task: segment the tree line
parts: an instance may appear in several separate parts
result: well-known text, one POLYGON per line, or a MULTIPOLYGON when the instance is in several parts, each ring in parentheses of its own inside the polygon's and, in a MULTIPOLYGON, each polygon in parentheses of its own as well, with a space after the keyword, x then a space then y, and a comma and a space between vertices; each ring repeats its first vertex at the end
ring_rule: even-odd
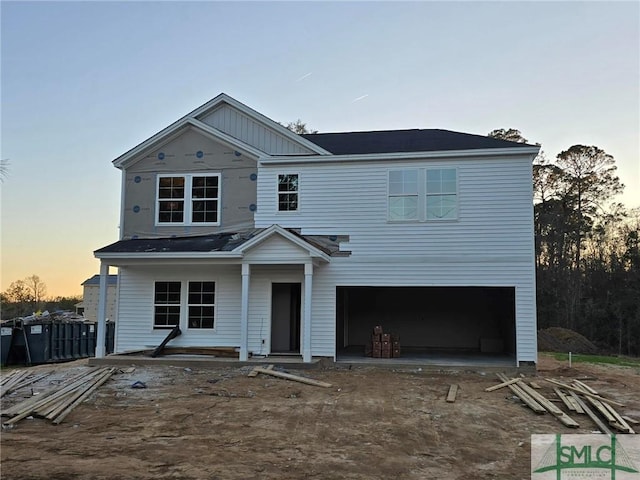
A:
POLYGON ((0 313, 2 319, 8 319, 30 315, 36 312, 47 310, 51 312, 59 310, 75 310, 75 304, 81 301, 81 297, 77 296, 63 297, 65 296, 47 297, 47 285, 41 280, 39 276, 34 274, 21 280, 14 281, 10 285, 4 292, 0 293, 0 313))
MULTIPOLYGON (((542 151, 533 162, 535 252, 538 329, 557 326, 575 330, 588 338, 605 352, 638 356, 640 352, 640 208, 629 209, 615 199, 625 188, 616 174, 615 159, 597 146, 573 145, 550 161, 542 151)), ((517 129, 500 129, 490 132, 488 136, 529 144, 517 129)))

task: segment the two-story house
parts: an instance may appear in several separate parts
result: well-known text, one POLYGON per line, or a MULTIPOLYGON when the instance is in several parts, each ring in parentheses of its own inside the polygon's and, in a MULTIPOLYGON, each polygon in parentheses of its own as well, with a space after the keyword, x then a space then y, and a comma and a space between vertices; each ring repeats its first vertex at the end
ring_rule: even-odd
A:
POLYGON ((171 343, 178 346, 226 346, 239 348, 240 361, 255 355, 299 354, 305 362, 315 357, 337 358, 355 352, 360 355, 376 324, 399 336, 405 352, 425 353, 440 351, 499 354, 519 365, 537 362, 532 187, 532 161, 539 147, 445 130, 399 130, 298 135, 223 93, 114 160, 114 165, 122 171, 121 240, 94 252, 101 263, 101 298, 99 332, 104 332, 106 284, 109 267, 118 267, 116 353, 156 347, 176 324, 183 333, 171 343))

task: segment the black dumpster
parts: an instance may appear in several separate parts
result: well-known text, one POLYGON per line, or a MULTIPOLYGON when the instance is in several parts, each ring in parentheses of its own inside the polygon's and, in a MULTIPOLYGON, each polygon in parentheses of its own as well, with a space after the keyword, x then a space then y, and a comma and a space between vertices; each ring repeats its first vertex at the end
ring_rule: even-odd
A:
POLYGON ((65 339, 65 328, 63 323, 57 321, 51 324, 51 343, 52 361, 57 362, 64 361, 65 359, 64 353, 65 339))
POLYGON ((51 322, 40 322, 36 323, 24 324, 23 329, 26 337, 31 364, 38 364, 47 363, 52 360, 51 341, 51 322))
POLYGON ((74 349, 73 346, 73 325, 66 321, 63 325, 63 340, 64 345, 63 354, 63 360, 70 360, 74 359, 73 354, 74 349))
POLYGON ((0 327, 0 338, 1 342, 0 347, 0 365, 7 365, 7 361, 9 353, 11 346, 13 334, 13 325, 8 325, 0 327))
POLYGON ((81 334, 82 324, 79 322, 72 322, 72 358, 77 359, 82 358, 81 353, 81 334))
POLYGON ((96 343, 97 327, 95 323, 88 323, 84 325, 86 325, 88 329, 87 332, 87 346, 88 356, 92 357, 95 356, 96 343))

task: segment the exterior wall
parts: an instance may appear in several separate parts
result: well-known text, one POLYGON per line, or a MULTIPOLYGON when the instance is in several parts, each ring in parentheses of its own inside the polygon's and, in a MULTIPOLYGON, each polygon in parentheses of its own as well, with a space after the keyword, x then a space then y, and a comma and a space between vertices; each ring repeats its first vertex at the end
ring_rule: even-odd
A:
POLYGON ((304 148, 288 139, 284 136, 274 131, 269 129, 228 105, 223 105, 199 120, 222 131, 260 150, 272 155, 283 154, 300 154, 313 153, 309 150, 304 148))
MULTIPOLYGON (((83 302, 84 311, 83 316, 88 320, 97 322, 98 318, 99 285, 83 285, 83 302)), ((108 285, 107 292, 107 321, 116 321, 116 307, 117 303, 116 292, 116 285, 108 285)))
POLYGON ((250 209, 251 205, 256 203, 256 182, 250 178, 257 171, 255 160, 213 141, 194 130, 189 129, 172 141, 151 152, 124 172, 124 184, 123 217, 121 229, 122 238, 127 239, 135 235, 146 238, 163 236, 213 233, 221 231, 234 231, 253 227, 253 213, 250 209), (155 225, 157 175, 171 173, 198 173, 221 173, 220 226, 159 226, 155 225), (197 152, 202 152, 200 159, 197 152))
POLYGON ((171 341, 171 346, 229 346, 238 347, 240 342, 241 275, 239 265, 227 266, 187 266, 182 265, 169 267, 119 267, 120 275, 118 317, 118 326, 116 335, 116 353, 157 347, 170 331, 166 329, 153 330, 154 281, 216 281, 215 330, 187 329, 184 317, 181 325, 182 335, 171 341))
MULTIPOLYGON (((241 278, 239 265, 208 266, 150 267, 120 267, 120 279, 119 316, 116 341, 116 353, 153 348, 160 344, 169 332, 165 329, 153 330, 153 298, 155 281, 197 281, 212 280, 216 282, 216 312, 215 331, 186 329, 186 324, 181 324, 182 335, 171 341, 171 346, 229 346, 238 347, 240 343, 241 278)), ((302 284, 304 279, 302 265, 255 265, 251 267, 249 309, 249 351, 259 355, 269 353, 271 333, 271 282, 298 282, 302 284)))
POLYGON ((390 163, 384 162, 281 166, 265 165, 260 167, 256 227, 266 227, 275 223, 284 227, 301 228, 303 235, 349 235, 349 243, 340 247, 352 252, 350 257, 334 257, 329 265, 316 268, 314 272, 313 325, 313 355, 333 357, 335 350, 335 287, 339 285, 366 286, 515 286, 516 292, 517 361, 537 361, 531 159, 515 158, 412 161, 393 162, 392 168, 456 167, 458 172, 458 220, 420 222, 387 222, 387 186, 390 163), (299 212, 277 213, 276 196, 277 176, 281 173, 299 173, 299 212))

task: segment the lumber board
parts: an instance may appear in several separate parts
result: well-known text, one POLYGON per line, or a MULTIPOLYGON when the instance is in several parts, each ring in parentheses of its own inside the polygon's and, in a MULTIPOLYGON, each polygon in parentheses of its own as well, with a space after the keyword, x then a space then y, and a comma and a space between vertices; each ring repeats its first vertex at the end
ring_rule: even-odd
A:
POLYGON ((519 378, 513 378, 509 380, 508 380, 496 385, 489 387, 485 389, 485 392, 491 392, 510 385, 520 381, 523 379, 519 378))
POLYGON ((88 389, 78 398, 74 402, 67 406, 67 408, 59 414, 57 416, 53 421, 54 424, 60 424, 72 410, 85 400, 111 377, 115 369, 111 368, 102 376, 88 389))
POLYGON ((577 388, 558 381, 550 378, 546 378, 545 380, 556 385, 560 386, 566 390, 570 390, 581 394, 587 397, 590 397, 603 402, 613 405, 621 407, 625 407, 625 405, 619 402, 609 399, 603 397, 599 395, 593 394, 577 388))
POLYGON ((557 387, 553 387, 553 390, 561 401, 563 402, 568 409, 572 411, 576 411, 576 408, 574 403, 570 401, 568 397, 557 387))
POLYGON ((580 387, 593 394, 597 395, 599 394, 596 390, 579 380, 575 379, 574 380, 574 384, 576 384, 580 387))
POLYGON ((536 389, 540 389, 542 388, 538 383, 534 381, 530 381, 529 383, 532 388, 536 389))
POLYGON ((626 415, 622 415, 622 418, 627 422, 635 425, 640 424, 640 421, 626 415))
POLYGON ((332 384, 325 382, 316 380, 287 373, 268 369, 260 367, 255 367, 254 371, 276 377, 307 384, 321 387, 328 388, 332 387, 332 384))
MULTIPOLYGON (((547 411, 525 392, 514 383, 508 385, 508 388, 514 393, 530 408, 537 414, 543 414, 547 412, 547 411)), ((499 379, 503 381, 507 381, 507 377, 502 374, 497 374, 499 379)))
POLYGON ((553 415, 562 423, 569 428, 579 428, 579 424, 568 415, 538 392, 522 381, 521 383, 516 384, 520 387, 553 415))
MULTIPOLYGON (((598 400, 588 397, 589 402, 605 417, 609 424, 609 425, 622 432, 631 434, 635 433, 634 431, 615 410, 612 406, 598 400)), ((583 387, 581 383, 575 382, 576 385, 586 393, 588 387, 583 387)))
POLYGON ((175 354, 192 355, 204 355, 220 357, 238 357, 239 355, 235 347, 164 347, 160 355, 162 356, 175 354))
POLYGON ((567 399, 572 403, 575 408, 576 413, 581 414, 585 414, 585 413, 582 409, 582 408, 575 399, 571 396, 567 396, 567 399))
POLYGON ((608 435, 612 435, 612 432, 600 419, 583 401, 574 391, 570 391, 569 393, 571 396, 582 409, 592 420, 597 425, 601 432, 608 435))
POLYGON ((633 429, 617 411, 610 405, 603 403, 603 406, 616 418, 616 422, 610 424, 619 430, 630 434, 634 434, 636 433, 633 429))
POLYGON ((451 403, 455 402, 459 386, 456 384, 451 384, 446 399, 447 402, 451 403))

